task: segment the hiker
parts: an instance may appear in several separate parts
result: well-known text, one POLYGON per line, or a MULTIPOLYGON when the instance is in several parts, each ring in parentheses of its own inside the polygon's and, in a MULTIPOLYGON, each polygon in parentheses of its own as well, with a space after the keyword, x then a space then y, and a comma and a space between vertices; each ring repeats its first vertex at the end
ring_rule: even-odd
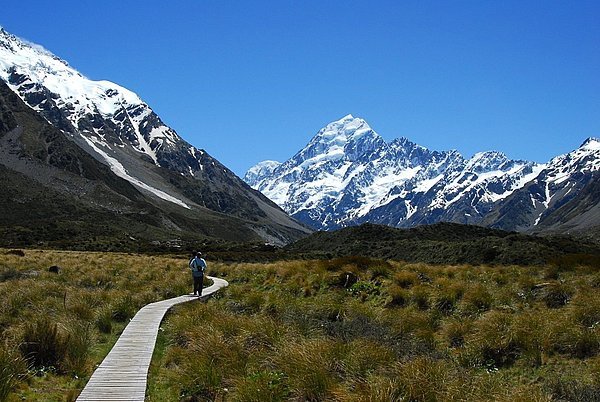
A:
POLYGON ((202 294, 203 282, 204 272, 207 266, 206 261, 202 257, 202 253, 197 251, 189 261, 189 266, 192 272, 193 280, 193 294, 196 295, 196 292, 200 297, 202 294))

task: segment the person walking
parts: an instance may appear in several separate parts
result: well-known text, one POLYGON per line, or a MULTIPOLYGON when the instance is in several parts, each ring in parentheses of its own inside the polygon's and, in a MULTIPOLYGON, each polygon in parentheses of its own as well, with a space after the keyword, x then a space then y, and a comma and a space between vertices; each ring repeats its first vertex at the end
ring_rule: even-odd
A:
POLYGON ((202 252, 196 252, 189 262, 189 266, 192 272, 193 282, 193 294, 200 296, 202 295, 203 281, 204 273, 207 267, 206 261, 202 257, 202 252))

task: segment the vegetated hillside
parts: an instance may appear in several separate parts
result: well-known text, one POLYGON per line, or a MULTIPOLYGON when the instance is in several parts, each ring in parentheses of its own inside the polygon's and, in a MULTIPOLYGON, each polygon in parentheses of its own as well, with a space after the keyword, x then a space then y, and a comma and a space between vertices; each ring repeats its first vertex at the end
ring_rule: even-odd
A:
POLYGON ((303 255, 307 258, 328 258, 344 256, 359 256, 438 264, 515 264, 520 265, 541 264, 567 255, 580 254, 600 255, 600 246, 590 242, 564 236, 540 237, 476 226, 450 223, 439 223, 431 225, 424 225, 409 229, 399 229, 381 225, 367 224, 331 232, 318 232, 287 246, 286 251, 303 255))

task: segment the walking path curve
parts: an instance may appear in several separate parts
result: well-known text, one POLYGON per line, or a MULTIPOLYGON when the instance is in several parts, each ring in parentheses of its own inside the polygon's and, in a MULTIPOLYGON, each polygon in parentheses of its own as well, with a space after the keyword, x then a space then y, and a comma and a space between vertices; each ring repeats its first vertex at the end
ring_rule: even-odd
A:
MULTIPOLYGON (((140 309, 124 330, 112 349, 95 371, 77 399, 82 402, 99 401, 138 401, 143 402, 145 398, 148 371, 156 341, 158 330, 161 322, 168 309, 177 304, 198 299, 198 296, 185 295, 149 304, 140 309)), ((229 283, 221 278, 207 277, 213 281, 213 285, 203 289, 201 298, 206 298, 229 283)))

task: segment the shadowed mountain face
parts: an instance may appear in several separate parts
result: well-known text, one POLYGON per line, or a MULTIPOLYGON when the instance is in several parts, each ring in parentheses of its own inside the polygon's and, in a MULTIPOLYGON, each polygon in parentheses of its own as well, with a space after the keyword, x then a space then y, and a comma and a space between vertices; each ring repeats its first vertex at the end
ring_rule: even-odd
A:
POLYGON ((245 176, 246 182, 272 199, 294 217, 318 229, 329 230, 368 222, 400 227, 409 227, 443 221, 496 227, 508 230, 566 232, 600 226, 598 212, 593 212, 599 203, 598 193, 586 188, 596 182, 600 168, 600 141, 591 137, 575 151, 555 158, 546 164, 511 159, 497 151, 481 152, 466 160, 456 151, 432 151, 403 138, 388 143, 370 128, 365 120, 348 115, 320 130, 302 150, 285 162, 265 161, 250 169, 245 176), (585 211, 587 219, 580 219, 576 216, 585 211), (567 202, 571 206, 562 208, 567 202))
MULTIPOLYGON (((6 212, 19 210, 24 205, 52 221, 56 215, 59 222, 82 222, 92 228, 101 222, 110 226, 114 236, 136 237, 145 231, 133 223, 144 222, 149 228, 146 237, 176 238, 191 236, 242 241, 264 241, 283 244, 309 233, 308 229, 287 216, 279 207, 260 193, 252 189, 228 169, 204 151, 195 148, 183 140, 156 115, 137 95, 113 83, 89 80, 52 54, 0 30, 0 164, 5 174, 3 192, 8 195, 2 207, 6 212), (10 193, 26 194, 31 189, 42 191, 34 204, 11 199, 10 193), (77 206, 75 215, 56 214, 65 205, 77 206), (92 215, 95 220, 87 222, 92 215)), ((19 223, 18 219, 3 226, 6 234, 19 223)))

